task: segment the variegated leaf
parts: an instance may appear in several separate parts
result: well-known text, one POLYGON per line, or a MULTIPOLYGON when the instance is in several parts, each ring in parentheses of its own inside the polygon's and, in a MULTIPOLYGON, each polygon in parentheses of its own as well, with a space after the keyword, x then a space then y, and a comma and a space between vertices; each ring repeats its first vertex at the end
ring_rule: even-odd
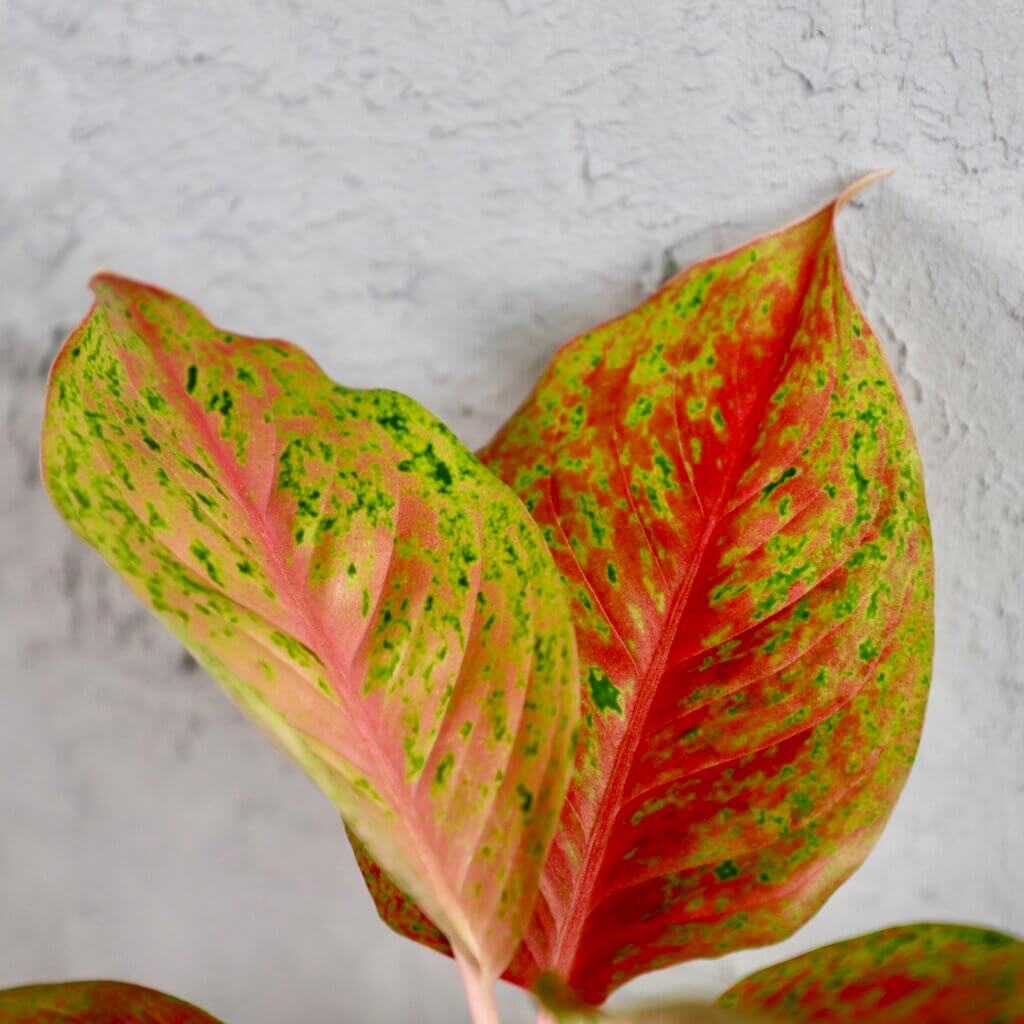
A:
POLYGON ((538 530, 516 496, 481 466, 447 429, 412 400, 392 392, 352 390, 333 384, 302 351, 284 342, 252 339, 218 329, 181 298, 105 274, 95 279, 96 305, 63 347, 51 374, 43 436, 43 467, 53 501, 74 531, 95 547, 255 720, 314 777, 373 855, 428 912, 471 969, 491 978, 506 967, 534 901, 536 881, 565 794, 578 706, 576 656, 564 588, 538 530))
MULTIPOLYGON (((932 558, 920 463, 908 418, 890 369, 844 278, 835 236, 835 214, 867 178, 820 211, 784 229, 692 266, 630 313, 585 333, 560 349, 531 396, 483 453, 484 461, 520 494, 538 522, 572 591, 583 688, 581 737, 574 778, 544 874, 537 909, 507 977, 530 987, 544 971, 555 973, 593 1004, 638 973, 672 963, 780 940, 802 924, 864 859, 887 819, 913 760, 926 703, 932 646, 932 558)), ((397 888, 377 879, 378 904, 394 926, 420 940, 437 935, 397 888)))
POLYGON ((947 924, 915 924, 895 927, 821 948, 758 972, 735 985, 718 1001, 723 1008, 765 1015, 766 1019, 794 1024, 1024 1024, 1024 943, 1007 935, 982 928, 947 924))
POLYGON ((0 1024, 219 1024, 214 1018, 190 1004, 151 989, 124 983, 108 981, 87 981, 53 984, 38 984, 0 991, 0 1024))

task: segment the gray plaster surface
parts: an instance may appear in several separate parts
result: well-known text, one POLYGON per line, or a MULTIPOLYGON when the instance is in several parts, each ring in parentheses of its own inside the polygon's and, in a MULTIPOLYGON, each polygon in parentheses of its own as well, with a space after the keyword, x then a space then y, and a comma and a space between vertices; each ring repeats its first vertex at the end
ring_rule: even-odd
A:
MULTIPOLYGON (((567 0, 250 0, 0 0, 0 982, 111 975, 171 990, 235 1024, 459 1021, 467 1018, 452 964, 391 934, 376 918, 331 805, 243 719, 95 555, 70 537, 38 483, 36 441, 46 369, 58 343, 89 305, 84 282, 100 266, 155 281, 195 299, 222 325, 303 343, 339 381, 399 388, 422 401, 476 446, 520 401, 553 349, 568 336, 633 305, 672 267, 780 224, 822 202, 860 170, 893 165, 898 170, 843 215, 840 234, 854 289, 894 363, 922 446, 937 551, 937 642, 933 692, 920 757, 888 831, 866 864, 806 928, 780 947, 672 968, 631 985, 622 995, 713 994, 744 972, 814 945, 892 923, 923 918, 982 922, 1024 933, 1024 683, 1022 677, 1024 382, 1024 14, 1020 3, 944 0, 571 3, 567 0)), ((509 989, 501 997, 507 1022, 530 1020, 526 998, 509 989)))

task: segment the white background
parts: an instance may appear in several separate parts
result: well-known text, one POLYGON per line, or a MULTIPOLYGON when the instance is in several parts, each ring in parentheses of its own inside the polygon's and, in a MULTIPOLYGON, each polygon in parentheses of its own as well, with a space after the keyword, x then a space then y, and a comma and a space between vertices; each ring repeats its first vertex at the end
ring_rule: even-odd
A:
MULTIPOLYGON (((637 302, 670 268, 809 211, 861 170, 892 164, 899 169, 842 216, 841 237, 855 290, 891 356, 921 441, 937 549, 937 646, 933 693, 920 758, 886 835, 863 869, 800 934, 782 946, 660 972, 622 994, 715 993, 744 971, 822 942, 908 919, 957 919, 1024 931, 1024 688, 1022 684, 1024 243, 1024 12, 1020 3, 943 0, 826 3, 479 0, 0 0, 0 982, 109 975, 170 989, 236 1024, 462 1021, 465 1013, 453 965, 393 935, 376 919, 331 806, 240 716, 92 553, 71 539, 38 485, 36 439, 46 368, 59 340, 87 309, 86 277, 101 266, 155 281, 193 298, 226 327, 298 340, 341 382, 404 389, 444 418, 473 446, 490 437, 562 339, 637 302)), ((529 1020, 528 1001, 510 988, 501 996, 509 1022, 529 1020)))

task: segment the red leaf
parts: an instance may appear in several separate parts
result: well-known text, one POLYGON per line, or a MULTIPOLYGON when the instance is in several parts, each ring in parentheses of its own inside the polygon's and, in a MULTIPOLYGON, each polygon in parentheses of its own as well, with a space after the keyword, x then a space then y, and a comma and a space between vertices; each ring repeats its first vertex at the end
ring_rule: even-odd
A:
POLYGON ((72 528, 99 551, 259 724, 314 778, 373 854, 430 913, 485 987, 509 962, 532 908, 539 871, 567 785, 578 699, 575 649, 565 590, 538 529, 514 494, 483 467, 440 422, 410 399, 392 392, 351 390, 331 383, 308 356, 287 343, 224 333, 186 302, 157 289, 104 275, 96 280, 97 303, 59 354, 51 375, 43 437, 43 468, 51 497, 72 528))
MULTIPOLYGON (((686 269, 635 310, 574 339, 557 354, 532 395, 482 454, 485 462, 520 495, 538 522, 572 591, 584 693, 576 772, 543 877, 537 910, 507 977, 529 987, 543 971, 555 972, 592 1003, 644 970, 779 940, 803 923, 862 861, 881 830, 914 758, 927 693, 932 643, 931 547, 918 454, 891 372, 844 279, 834 233, 835 213, 864 181, 819 212, 789 227, 686 269)), ((394 926, 418 938, 427 926, 396 890, 377 886, 378 905, 394 926)))
POLYGON ((735 985, 718 1001, 724 1007, 794 1024, 994 1024, 1024 1024, 1024 943, 997 932, 974 927, 944 924, 918 924, 895 927, 818 949, 756 973, 735 985))
POLYGON ((0 991, 0 1024, 218 1024, 216 1019, 190 1004, 148 988, 114 981, 84 981, 67 983, 33 985, 0 991))

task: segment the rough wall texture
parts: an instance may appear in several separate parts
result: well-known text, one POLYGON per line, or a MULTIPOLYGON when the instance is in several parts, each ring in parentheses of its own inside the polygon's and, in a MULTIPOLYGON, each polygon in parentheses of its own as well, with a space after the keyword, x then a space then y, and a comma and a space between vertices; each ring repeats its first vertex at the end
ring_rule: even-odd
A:
MULTIPOLYGON (((938 557, 936 676, 920 759, 887 834, 866 865, 806 929, 781 947, 673 969, 640 982, 629 992, 714 992, 748 969, 853 932, 918 918, 962 919, 1024 931, 1024 692, 1022 680, 1024 252, 1024 23, 1017 0, 974 7, 953 0, 570 3, 566 0, 403 2, 315 0, 0 0, 0 560, 0 983, 67 976, 115 976, 168 988, 235 1022, 454 1021, 465 1013, 451 964, 391 935, 376 920, 331 807, 231 707, 97 559, 72 539, 47 504, 36 475, 36 436, 46 369, 56 345, 89 304, 83 282, 100 265, 156 281, 194 298, 226 326, 303 342, 340 381, 405 389, 478 444, 516 404, 560 340, 636 302, 670 268, 809 210, 859 170, 894 164, 899 171, 843 216, 842 237, 853 285, 894 360, 923 448, 938 557)), ((505 994, 509 1022, 530 1019, 524 998, 505 994)))

